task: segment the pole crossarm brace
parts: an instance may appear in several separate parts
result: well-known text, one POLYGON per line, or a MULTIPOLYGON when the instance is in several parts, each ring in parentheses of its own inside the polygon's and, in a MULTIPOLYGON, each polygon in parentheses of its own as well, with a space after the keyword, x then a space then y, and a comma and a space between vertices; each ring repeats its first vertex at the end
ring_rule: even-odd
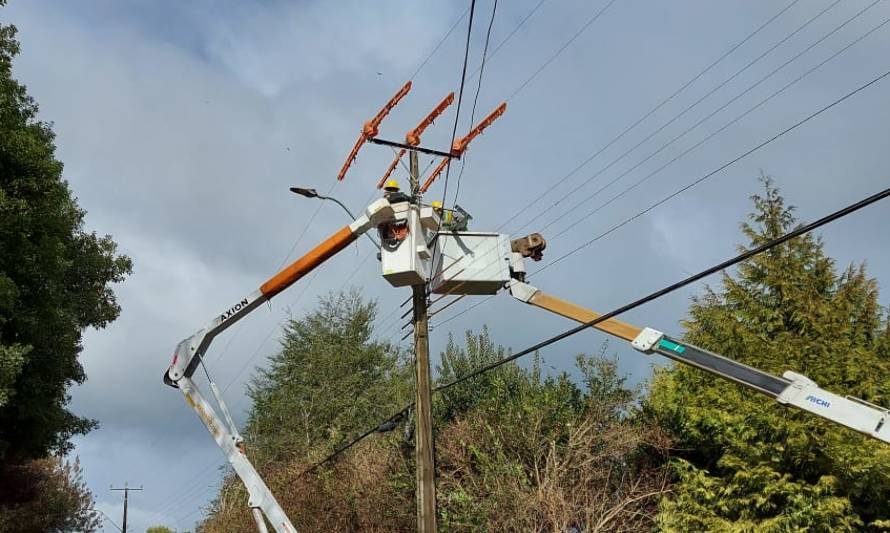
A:
MULTIPOLYGON (((206 326, 182 341, 177 346, 172 361, 163 377, 165 383, 180 390, 189 406, 195 411, 223 452, 227 460, 246 487, 250 498, 249 503, 255 518, 265 516, 277 533, 291 533, 296 531, 268 488, 245 455, 242 438, 215 383, 211 381, 210 386, 222 416, 213 407, 203 396, 192 378, 214 338, 243 318, 249 313, 295 283, 369 230, 394 217, 394 210, 386 199, 379 199, 368 206, 365 212, 351 224, 342 228, 302 257, 292 263, 262 284, 259 288, 218 315, 206 326)), ((265 531, 265 524, 260 520, 256 520, 259 531, 265 531)))
POLYGON ((451 152, 447 152, 429 148, 422 147, 394 141, 391 141, 375 137, 368 139, 368 142, 375 144, 404 149, 409 151, 422 153, 442 157, 460 159, 460 155, 455 155, 451 152))
MULTIPOLYGON (((681 341, 649 327, 641 328, 614 319, 610 319, 591 326, 631 343, 634 349, 647 354, 657 353, 680 363, 697 368, 711 374, 744 386, 772 398, 781 404, 793 406, 886 443, 890 443, 890 412, 886 409, 857 398, 839 395, 823 389, 807 377, 792 371, 785 371, 781 378, 774 375, 681 341)), ((583 323, 589 323, 602 315, 545 293, 537 288, 514 279, 509 282, 510 294, 521 301, 570 319, 583 323)))

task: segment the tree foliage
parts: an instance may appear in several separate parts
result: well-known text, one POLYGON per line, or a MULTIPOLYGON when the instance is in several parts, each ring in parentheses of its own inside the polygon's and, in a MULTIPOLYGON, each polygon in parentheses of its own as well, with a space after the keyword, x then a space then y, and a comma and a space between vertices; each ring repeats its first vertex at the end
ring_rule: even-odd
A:
POLYGON ((79 360, 82 331, 88 327, 103 328, 121 312, 110 284, 121 281, 132 267, 129 258, 116 254, 116 245, 110 237, 84 231, 84 215, 62 175, 62 163, 55 158, 54 136, 49 124, 38 120, 38 106, 12 75, 12 62, 19 50, 15 26, 0 26, 0 432, 0 459, 20 460, 45 456, 48 452, 64 453, 70 449, 69 437, 89 431, 96 422, 75 415, 67 409, 69 387, 86 379, 79 360))
MULTIPOLYGON (((673 488, 673 497, 665 500, 660 517, 661 526, 668 531, 842 531, 890 529, 890 451, 887 446, 806 413, 782 407, 775 402, 690 368, 676 368, 657 373, 647 405, 657 421, 672 432, 681 452, 672 464, 677 481, 673 488)), ((689 342, 774 374, 793 369, 836 393, 854 395, 879 405, 890 406, 890 335, 879 304, 877 283, 866 275, 864 265, 852 265, 838 272, 819 238, 804 235, 744 262, 735 274, 724 274, 720 291, 708 288, 703 296, 694 298, 685 325, 689 342)), ((765 193, 753 197, 755 210, 742 228, 752 248, 793 229, 798 221, 770 180, 765 179, 765 193)))
MULTIPOLYGON (((512 363, 434 398, 440 524, 443 531, 472 531, 637 530, 651 527, 667 478, 661 462, 666 441, 661 431, 636 424, 632 415, 636 391, 628 390, 612 358, 578 356, 582 384, 573 382, 567 374, 544 376, 540 362, 526 370, 512 363)), ((413 531, 415 527, 413 420, 404 420, 366 440, 330 464, 306 474, 307 465, 413 400, 413 365, 393 347, 372 341, 373 305, 352 292, 323 299, 316 310, 287 326, 281 351, 271 358, 271 366, 256 377, 250 393, 256 402, 247 427, 248 451, 283 507, 301 531, 413 531)), ((445 382, 503 356, 507 351, 491 341, 487 329, 478 334, 468 333, 464 346, 451 339, 442 355, 438 381, 445 382)), ((244 490, 238 478, 226 478, 210 515, 200 529, 204 533, 251 529, 252 525, 244 490)))
POLYGON ((54 456, 12 465, 8 464, 0 467, 0 513, 0 532, 19 533, 36 533, 78 531, 87 532, 95 531, 100 526, 100 519, 91 509, 94 503, 93 496, 83 481, 79 461, 67 462, 54 456))
POLYGON ((316 310, 299 320, 290 320, 285 326, 281 350, 270 358, 268 367, 259 371, 249 387, 249 395, 253 401, 246 430, 250 442, 270 458, 295 455, 309 457, 340 445, 343 441, 364 428, 368 421, 386 416, 407 398, 408 386, 404 370, 399 364, 400 352, 390 345, 372 340, 372 325, 376 312, 375 303, 362 300, 358 292, 352 291, 327 296, 321 299, 316 310))
POLYGON ((178 533, 173 529, 171 529, 165 526, 153 526, 148 528, 147 528, 145 533, 178 533))

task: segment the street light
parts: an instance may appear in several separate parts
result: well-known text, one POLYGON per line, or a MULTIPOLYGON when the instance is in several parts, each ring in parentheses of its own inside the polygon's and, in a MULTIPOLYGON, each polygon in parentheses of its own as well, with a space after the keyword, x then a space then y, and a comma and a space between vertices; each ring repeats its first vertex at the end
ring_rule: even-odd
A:
MULTIPOLYGON (((351 219, 355 221, 356 218, 346 205, 345 205, 334 197, 326 196, 320 194, 314 189, 310 188, 290 187, 290 191, 298 195, 308 198, 317 198, 323 201, 328 200, 332 201, 338 205, 349 215, 351 219)), ((380 244, 368 233, 366 233, 367 237, 371 240, 375 247, 380 248, 380 244)))

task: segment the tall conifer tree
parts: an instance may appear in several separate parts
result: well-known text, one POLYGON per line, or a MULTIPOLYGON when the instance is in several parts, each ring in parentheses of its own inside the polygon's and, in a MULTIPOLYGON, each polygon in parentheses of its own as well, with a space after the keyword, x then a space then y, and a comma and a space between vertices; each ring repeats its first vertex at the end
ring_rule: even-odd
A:
MULTIPOLYGON (((647 407, 676 436, 679 452, 673 464, 677 481, 659 516, 663 529, 673 531, 825 531, 882 530, 890 527, 890 447, 806 413, 784 408, 772 400, 694 369, 676 367, 656 374, 647 407)), ((853 395, 883 406, 890 406, 890 364, 887 323, 878 300, 877 282, 867 276, 864 264, 851 265, 840 271, 825 253, 822 239, 808 235, 785 243, 742 264, 735 273, 724 273, 721 290, 707 289, 704 295, 693 299, 685 337, 691 343, 776 374, 793 369, 836 393, 853 395)), ((798 221, 772 182, 764 177, 765 193, 753 197, 755 210, 741 227, 751 249, 793 229, 798 221)))

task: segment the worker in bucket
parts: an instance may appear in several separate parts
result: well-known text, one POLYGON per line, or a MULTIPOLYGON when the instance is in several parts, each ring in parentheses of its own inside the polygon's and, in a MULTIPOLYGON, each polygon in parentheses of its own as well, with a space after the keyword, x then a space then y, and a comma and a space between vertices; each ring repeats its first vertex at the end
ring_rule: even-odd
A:
POLYGON ((441 223, 443 229, 449 229, 453 222, 453 211, 443 209, 443 205, 441 201, 436 200, 431 202, 431 206, 436 214, 439 216, 441 223))
POLYGON ((390 179, 385 184, 383 188, 384 190, 384 198, 388 200, 392 204, 412 200, 407 194, 401 192, 398 182, 394 179, 390 179))

